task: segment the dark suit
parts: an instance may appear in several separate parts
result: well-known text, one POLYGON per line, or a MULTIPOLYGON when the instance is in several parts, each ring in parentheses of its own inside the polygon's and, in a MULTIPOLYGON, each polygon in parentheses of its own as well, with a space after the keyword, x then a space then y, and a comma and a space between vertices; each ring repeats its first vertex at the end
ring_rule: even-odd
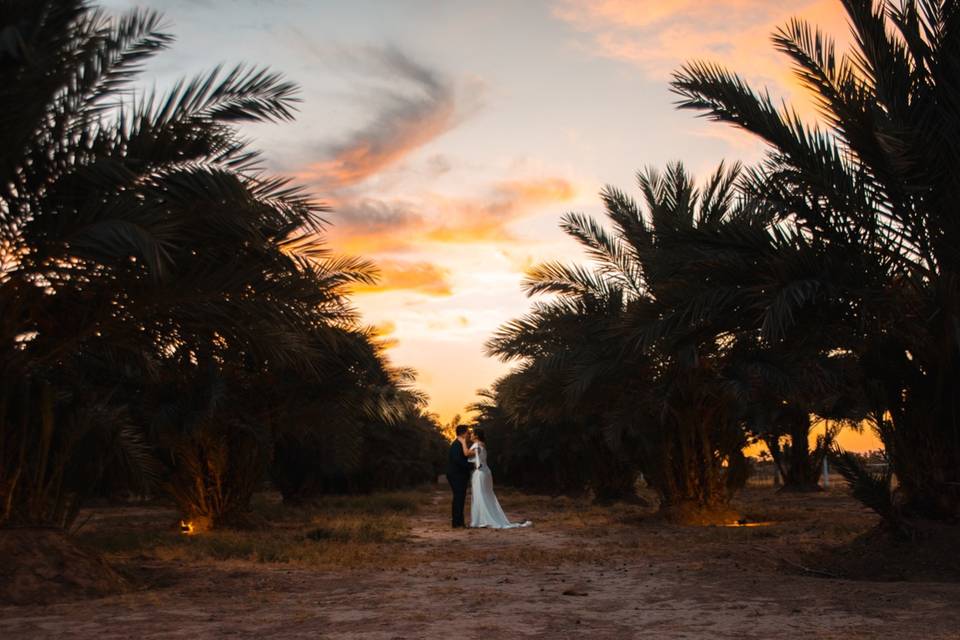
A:
POLYGON ((465 527, 464 512, 466 494, 471 472, 473 471, 473 465, 464 453, 460 440, 454 440, 449 450, 447 472, 447 478, 453 492, 452 513, 452 527, 465 527))

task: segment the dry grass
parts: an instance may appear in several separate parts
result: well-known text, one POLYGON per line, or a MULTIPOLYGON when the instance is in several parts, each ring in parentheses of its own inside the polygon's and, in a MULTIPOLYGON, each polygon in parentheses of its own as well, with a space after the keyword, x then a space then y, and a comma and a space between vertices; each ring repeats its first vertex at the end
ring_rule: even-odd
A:
POLYGON ((596 533, 597 528, 613 525, 636 525, 648 519, 654 512, 655 508, 622 503, 606 504, 597 504, 585 497, 531 495, 509 489, 498 489, 497 493, 502 502, 509 505, 512 519, 516 520, 531 514, 547 512, 551 513, 550 526, 579 531, 592 535, 596 533))
POLYGON ((416 514, 431 497, 426 491, 366 495, 327 497, 309 505, 297 507, 285 507, 275 494, 258 494, 253 502, 254 520, 262 522, 262 526, 246 530, 216 530, 194 535, 183 535, 171 522, 145 527, 143 522, 125 523, 122 518, 103 518, 77 536, 81 543, 105 555, 110 561, 121 564, 134 558, 164 561, 204 561, 245 560, 263 563, 288 563, 327 568, 354 568, 372 566, 396 566, 404 561, 402 554, 395 553, 397 544, 408 540, 410 532, 409 516, 416 514))
MULTIPOLYGON (((467 536, 462 553, 466 561, 496 562, 531 568, 609 561, 636 562, 672 558, 689 548, 697 548, 711 556, 747 562, 752 558, 775 564, 783 558, 796 558, 796 550, 848 542, 864 531, 864 517, 850 513, 851 503, 839 494, 773 496, 768 489, 747 489, 733 506, 751 521, 770 521, 770 526, 747 528, 676 525, 654 516, 655 508, 628 504, 598 505, 583 497, 531 495, 504 489, 499 494, 514 519, 527 518, 534 520, 534 545, 508 545, 509 533, 485 532, 467 536), (551 541, 561 535, 568 543, 557 547, 551 541)), ((299 565, 329 569, 408 568, 425 561, 421 544, 417 544, 411 528, 424 518, 439 519, 447 506, 438 504, 435 487, 416 491, 357 496, 329 496, 305 506, 285 507, 275 493, 258 494, 253 502, 254 519, 263 525, 249 530, 217 530, 190 536, 179 534, 171 512, 158 512, 170 520, 147 522, 145 518, 125 518, 122 511, 100 516, 80 534, 79 540, 120 566, 149 560, 194 562, 232 560, 299 565)))
MULTIPOLYGON (((360 496, 327 496, 307 505, 286 507, 275 493, 257 493, 252 503, 253 521, 263 523, 255 528, 243 530, 215 530, 189 536, 181 534, 171 513, 161 512, 168 521, 148 523, 143 519, 127 521, 120 510, 116 515, 101 515, 79 535, 80 541, 119 565, 135 564, 144 560, 195 562, 232 560, 289 564, 329 569, 396 568, 417 564, 424 560, 411 540, 411 524, 420 516, 437 512, 435 488, 360 496)), ((568 563, 593 563, 642 551, 636 540, 623 540, 623 533, 646 521, 652 510, 632 505, 597 505, 582 497, 530 495, 503 489, 500 497, 510 505, 511 514, 538 516, 550 512, 550 519, 541 519, 537 527, 553 533, 563 531, 582 539, 576 547, 514 547, 494 549, 464 549, 464 558, 493 559, 518 566, 542 567, 568 563)))
POLYGON ((305 505, 287 506, 282 503, 278 494, 266 492, 254 495, 251 506, 255 513, 272 521, 286 522, 313 518, 326 514, 396 514, 413 515, 430 503, 432 492, 425 488, 420 490, 380 493, 367 495, 325 496, 305 505))

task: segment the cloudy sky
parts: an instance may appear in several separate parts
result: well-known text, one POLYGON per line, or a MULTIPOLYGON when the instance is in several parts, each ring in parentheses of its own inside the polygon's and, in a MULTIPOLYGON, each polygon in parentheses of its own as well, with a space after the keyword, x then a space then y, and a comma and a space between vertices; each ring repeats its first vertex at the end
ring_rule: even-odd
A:
POLYGON ((761 147, 734 131, 675 110, 667 84, 670 72, 685 60, 700 58, 722 62, 787 99, 798 98, 785 60, 771 49, 768 34, 796 14, 812 20, 839 36, 847 33, 837 0, 631 0, 105 0, 102 4, 111 11, 143 6, 163 12, 177 43, 150 67, 146 79, 160 87, 218 64, 249 63, 279 69, 303 88, 297 122, 248 128, 273 171, 295 176, 332 207, 330 241, 335 251, 374 258, 383 274, 380 284, 357 292, 354 300, 366 319, 388 339, 394 363, 414 367, 435 411, 446 421, 474 400, 476 390, 491 384, 507 367, 483 355, 483 343, 496 327, 528 307, 519 285, 528 266, 544 259, 579 257, 576 246, 556 229, 559 216, 569 211, 600 213, 597 192, 606 183, 632 190, 636 170, 680 159, 701 176, 723 159, 757 160, 761 147))

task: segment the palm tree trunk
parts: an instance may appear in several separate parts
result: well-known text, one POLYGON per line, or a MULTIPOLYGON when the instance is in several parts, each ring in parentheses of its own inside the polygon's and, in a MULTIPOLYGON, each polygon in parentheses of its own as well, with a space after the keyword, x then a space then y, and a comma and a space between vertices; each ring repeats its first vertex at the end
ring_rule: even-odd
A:
POLYGON ((784 478, 784 484, 779 491, 784 492, 815 492, 821 490, 818 483, 818 470, 809 448, 809 437, 811 424, 809 416, 802 412, 798 412, 790 417, 788 431, 791 441, 787 457, 788 464, 784 478))
POLYGON ((958 425, 960 408, 960 369, 953 367, 940 378, 951 382, 941 383, 933 376, 922 376, 933 380, 920 380, 894 399, 899 405, 892 413, 892 427, 884 438, 903 499, 903 513, 908 516, 956 523, 960 518, 960 429, 958 425))

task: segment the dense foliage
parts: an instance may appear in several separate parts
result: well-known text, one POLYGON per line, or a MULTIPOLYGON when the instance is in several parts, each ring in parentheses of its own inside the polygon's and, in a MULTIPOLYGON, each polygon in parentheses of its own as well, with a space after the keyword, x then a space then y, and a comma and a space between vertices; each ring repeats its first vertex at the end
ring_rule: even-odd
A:
POLYGON ((634 460, 667 506, 686 501, 705 508, 722 504, 742 475, 738 451, 746 438, 765 441, 792 488, 815 488, 817 462, 832 446, 834 460, 861 500, 898 526, 918 517, 955 523, 960 517, 960 249, 956 210, 960 195, 960 9, 954 2, 906 0, 900 3, 845 0, 855 44, 841 57, 828 37, 798 18, 774 34, 775 46, 792 59, 798 79, 811 90, 822 124, 810 126, 788 107, 777 108, 767 93, 755 93, 742 78, 710 63, 690 63, 677 73, 672 85, 684 106, 760 137, 770 147, 765 160, 751 170, 720 171, 699 191, 678 164, 662 175, 649 171, 639 176, 646 212, 613 188, 602 194, 614 232, 583 216, 567 215, 563 227, 584 245, 592 262, 588 266, 546 265, 532 272, 527 291, 554 295, 524 318, 506 325, 490 344, 492 352, 521 366, 494 389, 492 415, 511 428, 563 434, 573 422, 634 460), (811 452, 807 444, 812 416, 871 425, 882 440, 891 468, 876 474, 831 444, 830 434, 811 452))
POLYGON ((707 318, 742 328, 760 327, 768 342, 797 340, 808 334, 826 333, 831 352, 850 354, 859 368, 868 416, 882 440, 897 480, 897 490, 847 466, 860 494, 870 486, 880 494, 870 500, 892 521, 906 516, 955 521, 960 517, 960 290, 960 228, 956 211, 960 186, 960 7, 950 1, 906 0, 900 3, 844 0, 855 43, 847 55, 838 56, 830 38, 801 20, 794 20, 775 34, 776 47, 792 59, 798 79, 810 90, 824 127, 807 125, 791 110, 775 107, 768 95, 755 93, 739 76, 704 62, 687 65, 676 75, 673 86, 682 98, 681 105, 754 134, 770 146, 765 162, 742 181, 744 190, 770 207, 772 218, 768 234, 722 234, 697 242, 700 251, 710 247, 723 261, 696 261, 690 265, 691 280, 703 283, 676 312, 682 315, 708 287, 718 297, 707 318))
POLYGON ((330 408, 360 397, 354 416, 397 426, 396 414, 413 410, 405 374, 391 370, 358 324, 345 296, 350 283, 371 281, 375 270, 365 261, 332 257, 323 245, 323 208, 299 189, 260 170, 258 154, 238 132, 239 123, 290 120, 297 99, 295 86, 269 70, 243 67, 214 71, 177 84, 164 94, 143 94, 131 87, 147 59, 171 44, 155 12, 137 11, 112 19, 81 0, 3 0, 0 4, 0 400, 0 524, 68 524, 85 493, 104 479, 116 484, 119 468, 141 485, 166 486, 186 513, 222 522, 241 512, 271 463, 274 440, 322 427, 298 410, 298 400, 321 398, 330 408))
POLYGON ((720 226, 747 213, 743 202, 735 198, 734 185, 739 169, 720 169, 701 192, 679 164, 663 174, 651 170, 638 176, 647 212, 619 190, 609 188, 602 195, 614 232, 592 219, 575 213, 564 217, 563 229, 583 245, 592 261, 589 265, 545 264, 532 270, 526 286, 530 295, 551 294, 553 298, 536 304, 531 314, 505 325, 489 343, 491 352, 509 360, 520 360, 522 366, 498 384, 493 397, 510 422, 547 425, 561 433, 577 433, 583 444, 571 450, 579 459, 571 468, 602 498, 632 495, 638 470, 660 495, 663 509, 722 509, 733 490, 747 478, 742 449, 746 443, 735 404, 722 375, 723 358, 728 346, 709 334, 696 335, 678 328, 663 332, 660 322, 687 284, 676 277, 672 239, 691 229, 720 226))

